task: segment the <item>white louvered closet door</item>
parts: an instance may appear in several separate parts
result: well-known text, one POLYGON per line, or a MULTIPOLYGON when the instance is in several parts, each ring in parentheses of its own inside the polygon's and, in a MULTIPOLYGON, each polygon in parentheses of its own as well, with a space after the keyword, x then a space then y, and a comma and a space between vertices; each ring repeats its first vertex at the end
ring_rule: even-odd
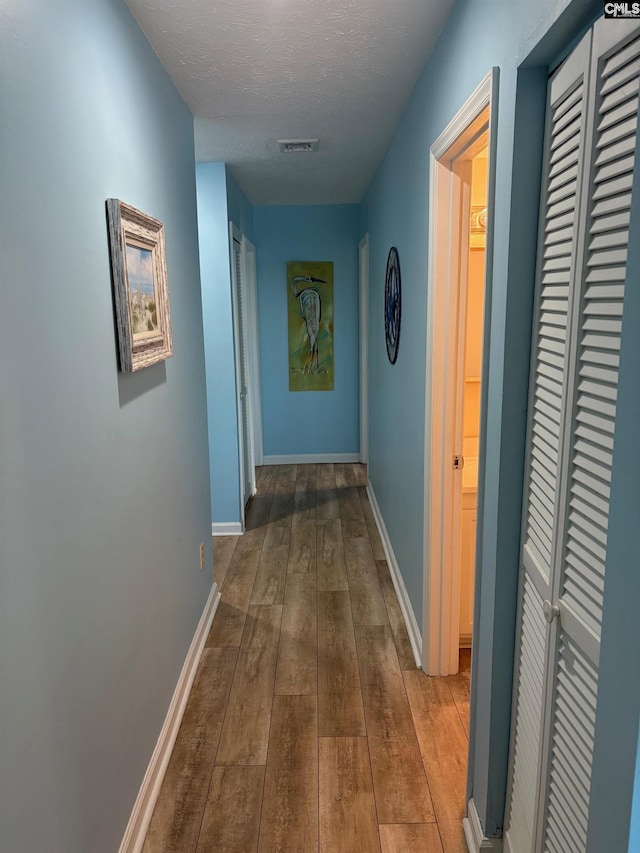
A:
POLYGON ((545 672, 551 631, 545 618, 543 602, 550 598, 559 506, 561 455, 566 407, 570 321, 578 242, 578 200, 581 196, 582 162, 586 132, 586 93, 591 41, 589 34, 549 83, 545 158, 541 209, 536 300, 531 367, 526 483, 524 502, 516 671, 509 788, 505 828, 506 844, 512 853, 533 853, 538 822, 536 793, 539 784, 545 687, 545 672))
POLYGON ((575 333, 571 357, 571 404, 568 414, 563 479, 564 484, 552 595, 553 605, 558 607, 549 662, 549 711, 545 715, 545 727, 539 835, 542 850, 552 853, 582 853, 586 849, 606 556, 609 501, 623 306, 640 79, 640 24, 627 21, 600 20, 594 27, 590 81, 589 130, 585 163, 584 201, 580 224, 580 255, 573 322, 575 333))
POLYGON ((510 798, 506 836, 508 851, 582 853, 586 850, 607 539, 609 495, 617 394, 618 368, 640 81, 640 26, 637 22, 600 20, 594 27, 589 65, 582 84, 566 91, 567 75, 575 77, 578 59, 585 69, 585 40, 550 82, 551 153, 546 171, 547 189, 534 362, 529 457, 528 513, 534 500, 539 468, 548 479, 545 539, 540 538, 541 524, 529 535, 529 515, 525 520, 519 666, 513 729, 510 798), (565 204, 573 217, 572 245, 558 253, 559 288, 568 283, 567 299, 558 292, 556 314, 564 314, 567 329, 554 376, 556 392, 553 396, 540 348, 547 335, 549 301, 547 283, 554 209, 559 223, 565 204), (577 141, 576 174, 560 186, 554 167, 555 140, 572 152, 577 141), (540 456, 540 397, 560 416, 556 446, 546 424, 546 455, 540 456), (569 117, 572 99, 581 100, 580 117, 561 127, 563 102, 569 117), (535 557, 550 558, 548 575, 535 562, 535 557), (555 93, 561 81, 566 100, 556 105, 555 93))

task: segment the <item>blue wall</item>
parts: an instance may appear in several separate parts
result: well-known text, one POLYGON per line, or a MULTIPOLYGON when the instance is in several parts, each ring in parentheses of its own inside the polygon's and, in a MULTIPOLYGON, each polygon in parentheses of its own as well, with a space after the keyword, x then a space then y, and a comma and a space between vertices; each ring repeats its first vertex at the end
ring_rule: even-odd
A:
POLYGON ((360 233, 360 207, 356 205, 320 206, 263 206, 254 208, 254 232, 257 255, 258 291, 264 444, 265 455, 358 453, 359 448, 359 383, 358 327, 359 319, 358 244, 360 233), (290 392, 288 384, 288 341, 286 263, 295 260, 334 261, 334 343, 335 383, 333 392, 290 392))
POLYGON ((239 453, 237 419, 231 273, 230 264, 229 220, 249 239, 253 239, 253 209, 225 163, 199 163, 196 167, 199 240, 206 370, 211 492, 212 498, 212 522, 220 524, 239 523, 241 519, 239 484, 239 453))
POLYGON ((219 523, 240 522, 240 513, 238 437, 231 282, 230 270, 229 223, 226 169, 224 163, 200 163, 196 165, 199 243, 206 370, 212 521, 219 523))
POLYGON ((210 569, 200 572, 198 546, 204 541, 211 566, 210 511, 203 347, 197 240, 192 116, 121 0, 31 0, 0 4, 0 388, 0 849, 14 853, 89 851, 107 853, 117 850, 212 582, 210 569), (118 373, 105 212, 107 197, 119 197, 164 221, 175 356, 166 362, 127 376, 118 373))
POLYGON ((520 513, 530 337, 532 276, 523 277, 523 254, 531 259, 535 252, 535 220, 539 191, 535 185, 536 161, 528 156, 527 133, 536 141, 539 161, 544 82, 518 86, 518 67, 545 36, 536 61, 545 66, 592 15, 597 4, 580 0, 538 0, 534 3, 458 1, 414 91, 381 166, 364 200, 364 221, 370 235, 370 476, 416 617, 421 623, 423 591, 425 375, 428 249, 429 148, 493 66, 499 66, 493 259, 493 284, 488 322, 490 341, 484 411, 486 478, 481 471, 480 487, 482 507, 479 535, 482 583, 474 643, 474 706, 470 789, 487 835, 498 834, 503 822, 510 716, 515 607, 519 556, 520 513), (384 271, 389 246, 398 246, 403 276, 403 320, 398 362, 392 367, 386 359, 383 328, 381 323, 384 271), (532 212, 525 224, 521 211, 532 212), (514 151, 516 134, 521 142, 514 151))
POLYGON ((628 853, 637 853, 640 849, 640 737, 638 743, 638 747, 636 759, 635 780, 631 818, 631 825, 628 848, 628 853))

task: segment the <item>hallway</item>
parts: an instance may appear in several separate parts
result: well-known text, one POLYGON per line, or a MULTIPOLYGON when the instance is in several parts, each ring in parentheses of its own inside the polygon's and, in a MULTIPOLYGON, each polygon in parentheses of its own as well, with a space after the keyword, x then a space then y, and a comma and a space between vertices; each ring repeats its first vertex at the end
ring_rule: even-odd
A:
POLYGON ((367 496, 365 465, 275 465, 259 469, 257 492, 250 505, 244 537, 221 537, 214 542, 215 573, 222 595, 144 845, 144 853, 250 853, 369 852, 394 853, 456 853, 467 850, 462 833, 468 740, 469 656, 466 652, 459 676, 430 680, 417 669, 367 496))

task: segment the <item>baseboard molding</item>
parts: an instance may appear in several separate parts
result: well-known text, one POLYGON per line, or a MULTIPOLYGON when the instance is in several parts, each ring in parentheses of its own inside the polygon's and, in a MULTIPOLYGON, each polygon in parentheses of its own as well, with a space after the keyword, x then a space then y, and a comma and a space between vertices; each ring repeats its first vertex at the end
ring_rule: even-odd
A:
POLYGON ((148 828, 179 729, 196 672, 215 613, 221 596, 214 583, 190 646, 163 725, 131 814, 120 848, 118 853, 141 853, 148 828))
POLYGON ((339 453, 337 454, 307 454, 281 455, 263 456, 263 465, 304 464, 341 463, 358 463, 360 460, 360 453, 339 453))
POLYGON ((479 851, 493 851, 493 853, 502 853, 503 849, 503 843, 502 838, 488 838, 484 836, 479 817, 473 799, 468 801, 467 814, 463 821, 463 827, 466 841, 469 853, 479 853, 479 851))
POLYGON ((212 536, 220 536, 243 535, 244 531, 244 528, 241 522, 212 522, 212 536))
POLYGON ((394 586, 407 629, 408 634, 417 667, 421 669, 422 638, 399 568, 391 543, 372 485, 368 481, 367 492, 374 517, 380 536, 394 586))

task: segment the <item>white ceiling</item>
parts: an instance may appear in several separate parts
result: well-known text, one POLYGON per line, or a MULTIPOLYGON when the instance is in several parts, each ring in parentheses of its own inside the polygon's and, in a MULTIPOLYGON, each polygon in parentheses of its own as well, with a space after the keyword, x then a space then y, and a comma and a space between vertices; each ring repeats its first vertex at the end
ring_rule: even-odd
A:
POLYGON ((125 0, 195 116, 196 160, 227 162, 250 200, 256 204, 310 204, 359 202, 383 156, 402 111, 455 0, 125 0), (280 154, 277 139, 320 138, 318 152, 280 154))

